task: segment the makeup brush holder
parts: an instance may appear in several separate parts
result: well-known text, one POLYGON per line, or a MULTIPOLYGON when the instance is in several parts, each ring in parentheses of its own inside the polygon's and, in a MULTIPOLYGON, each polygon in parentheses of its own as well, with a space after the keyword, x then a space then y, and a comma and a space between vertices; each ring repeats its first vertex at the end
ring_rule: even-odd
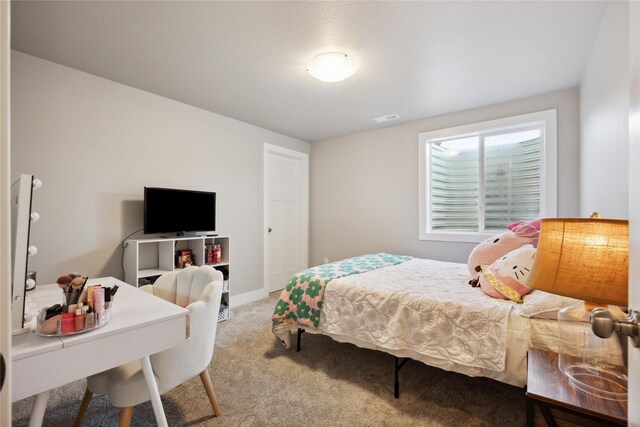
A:
POLYGON ((67 306, 69 306, 73 304, 77 304, 80 299, 81 293, 82 292, 76 291, 74 292, 70 291, 66 291, 68 292, 63 291, 63 304, 67 306))
POLYGON ((111 315, 111 309, 107 308, 101 313, 95 313, 95 312, 78 315, 72 313, 68 313, 67 306, 63 306, 62 313, 46 318, 48 308, 43 308, 38 315, 36 334, 43 336, 64 336, 82 333, 97 329, 105 325, 110 321, 111 315))

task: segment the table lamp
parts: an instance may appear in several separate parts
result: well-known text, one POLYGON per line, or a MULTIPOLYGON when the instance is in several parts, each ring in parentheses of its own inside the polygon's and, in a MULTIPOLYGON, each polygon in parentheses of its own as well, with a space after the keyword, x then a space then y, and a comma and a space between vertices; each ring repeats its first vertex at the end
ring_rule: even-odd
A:
POLYGON ((542 219, 540 236, 535 261, 526 286, 550 293, 584 300, 577 304, 562 310, 558 313, 558 364, 560 369, 568 378, 572 385, 586 392, 608 399, 623 400, 627 398, 627 371, 625 367, 622 347, 626 344, 626 336, 619 340, 614 336, 604 339, 597 336, 591 331, 590 316, 592 309, 603 307, 612 312, 615 317, 625 316, 618 306, 626 307, 628 303, 628 220, 603 219, 593 216, 589 219, 559 218, 542 219))

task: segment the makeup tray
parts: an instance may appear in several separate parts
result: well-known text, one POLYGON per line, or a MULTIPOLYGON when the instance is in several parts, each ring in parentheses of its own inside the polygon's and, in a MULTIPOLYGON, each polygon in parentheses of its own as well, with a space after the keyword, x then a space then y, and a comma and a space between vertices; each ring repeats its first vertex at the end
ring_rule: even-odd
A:
POLYGON ((37 317, 37 326, 36 333, 41 336, 55 337, 73 335, 82 333, 97 329, 105 325, 110 321, 111 315, 111 308, 104 309, 103 313, 90 313, 63 319, 61 314, 56 315, 46 319, 47 308, 43 308, 39 313, 37 317))

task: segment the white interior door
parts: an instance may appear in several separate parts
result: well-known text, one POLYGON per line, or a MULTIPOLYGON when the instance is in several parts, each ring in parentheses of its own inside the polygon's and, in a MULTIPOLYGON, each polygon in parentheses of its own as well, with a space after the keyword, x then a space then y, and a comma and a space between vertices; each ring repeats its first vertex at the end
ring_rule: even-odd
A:
MULTIPOLYGON (((630 0, 629 27, 630 94, 629 129, 629 221, 630 266, 629 277, 629 307, 636 310, 640 310, 640 24, 640 3, 630 0)), ((628 366, 629 382, 628 406, 629 410, 628 419, 630 426, 640 427, 640 375, 640 349, 632 346, 629 340, 629 362, 628 366)))
POLYGON ((265 281, 268 292, 280 290, 295 273, 306 268, 307 260, 307 231, 308 223, 307 219, 308 191, 308 155, 265 143, 265 227, 266 231, 265 242, 265 281))
POLYGON ((297 160, 273 153, 269 154, 269 217, 268 228, 269 250, 269 293, 283 288, 287 280, 298 271, 299 259, 298 255, 300 238, 300 225, 298 220, 300 213, 300 199, 298 178, 299 174, 299 164, 297 160))

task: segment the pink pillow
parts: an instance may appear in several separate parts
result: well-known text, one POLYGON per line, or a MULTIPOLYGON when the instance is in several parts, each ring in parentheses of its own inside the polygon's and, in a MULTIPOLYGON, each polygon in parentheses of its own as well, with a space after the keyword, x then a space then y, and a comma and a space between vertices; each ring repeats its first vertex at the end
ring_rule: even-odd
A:
POLYGON ((471 277, 470 283, 475 283, 479 277, 482 266, 489 265, 499 258, 516 249, 527 244, 531 244, 537 246, 539 231, 526 222, 515 226, 513 231, 509 230, 498 234, 478 244, 471 252, 468 259, 468 270, 471 277))
POLYGON ((528 223, 524 221, 520 221, 513 223, 508 226, 507 227, 508 230, 514 231, 518 228, 523 225, 528 225, 539 231, 541 228, 541 219, 537 219, 528 223))
POLYGON ((510 252, 494 262, 488 267, 484 267, 479 279, 480 285, 484 293, 494 298, 507 299, 517 302, 522 302, 522 297, 533 290, 525 285, 527 281, 535 258, 536 249, 530 243, 510 252))

